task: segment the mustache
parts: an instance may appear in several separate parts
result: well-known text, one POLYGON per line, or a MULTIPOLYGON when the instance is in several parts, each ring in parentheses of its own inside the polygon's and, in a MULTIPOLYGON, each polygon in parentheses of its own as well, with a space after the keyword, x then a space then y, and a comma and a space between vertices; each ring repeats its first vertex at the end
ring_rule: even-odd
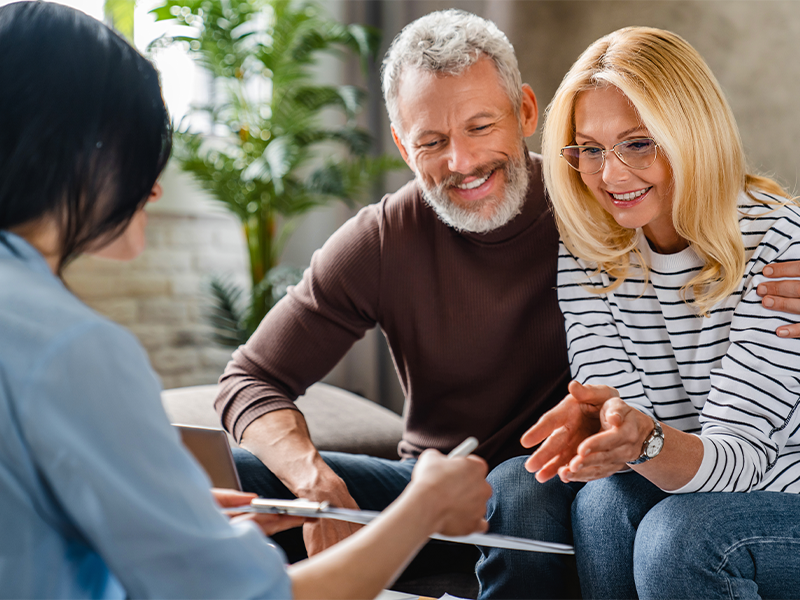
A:
POLYGON ((498 169, 506 170, 510 161, 499 159, 486 164, 478 166, 471 172, 466 174, 458 173, 453 173, 441 181, 436 187, 442 191, 449 187, 461 185, 469 178, 481 179, 498 169))

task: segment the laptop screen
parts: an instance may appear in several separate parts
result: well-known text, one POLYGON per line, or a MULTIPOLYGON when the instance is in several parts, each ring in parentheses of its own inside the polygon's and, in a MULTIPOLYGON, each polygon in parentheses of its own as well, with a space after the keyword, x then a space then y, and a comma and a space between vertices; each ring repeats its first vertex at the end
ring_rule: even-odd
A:
POLYGON ((241 485, 235 465, 226 433, 221 429, 175 424, 176 429, 180 432, 183 443, 189 450, 207 473, 214 487, 241 490, 241 485))

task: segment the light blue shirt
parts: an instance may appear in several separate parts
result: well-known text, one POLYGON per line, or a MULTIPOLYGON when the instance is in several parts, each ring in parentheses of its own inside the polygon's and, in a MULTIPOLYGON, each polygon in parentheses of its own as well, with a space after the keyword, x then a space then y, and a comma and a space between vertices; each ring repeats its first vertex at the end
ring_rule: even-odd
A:
POLYGON ((51 271, 41 255, 20 237, 0 230, 0 598, 291 598, 291 588, 282 553, 250 524, 232 526, 215 506, 205 474, 182 446, 160 403, 160 385, 141 346, 130 333, 92 311, 71 294, 51 271))

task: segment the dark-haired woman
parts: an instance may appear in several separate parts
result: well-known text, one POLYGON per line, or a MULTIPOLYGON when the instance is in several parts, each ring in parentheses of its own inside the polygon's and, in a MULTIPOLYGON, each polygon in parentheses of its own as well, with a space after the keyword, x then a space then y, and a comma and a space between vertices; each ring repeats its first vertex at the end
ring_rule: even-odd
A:
MULTIPOLYGON (((145 204, 162 193, 156 181, 170 153, 170 128, 155 69, 107 27, 73 9, 48 3, 24 2, 0 7, 0 308, 0 598, 370 597, 376 595, 434 531, 460 535, 487 527, 483 517, 489 493, 485 462, 475 457, 446 460, 435 452, 422 456, 408 490, 375 524, 287 573, 281 553, 250 523, 230 523, 216 508, 206 476, 180 444, 160 405, 159 384, 141 347, 130 333, 93 312, 67 290, 59 277, 66 263, 83 252, 115 259, 132 259, 144 249, 145 204)), ((271 531, 298 524, 297 519, 271 523, 271 531)))

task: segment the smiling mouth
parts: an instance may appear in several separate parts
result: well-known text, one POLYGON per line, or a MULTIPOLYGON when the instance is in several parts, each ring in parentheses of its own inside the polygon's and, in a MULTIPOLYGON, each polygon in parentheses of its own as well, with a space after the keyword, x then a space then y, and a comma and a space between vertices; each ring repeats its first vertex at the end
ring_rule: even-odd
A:
POLYGON ((479 187, 489 179, 495 171, 493 169, 481 178, 477 179, 470 182, 456 185, 454 187, 464 190, 469 190, 474 189, 479 187))
POLYGON ((608 192, 614 200, 619 201, 631 201, 637 199, 652 189, 652 186, 637 191, 620 194, 616 194, 611 192, 608 192))

